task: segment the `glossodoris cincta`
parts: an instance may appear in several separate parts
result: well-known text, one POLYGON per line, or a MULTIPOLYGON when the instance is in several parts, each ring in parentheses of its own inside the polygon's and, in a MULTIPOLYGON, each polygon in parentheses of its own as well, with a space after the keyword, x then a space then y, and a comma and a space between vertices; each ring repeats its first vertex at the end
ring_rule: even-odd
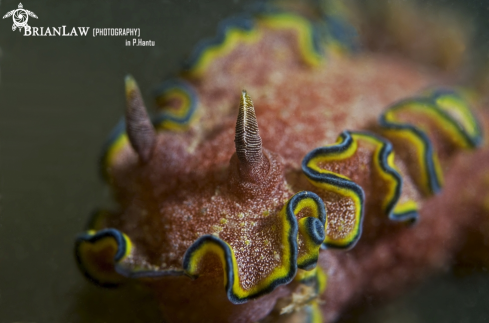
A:
POLYGON ((75 251, 79 267, 90 280, 102 286, 116 286, 132 280, 151 287, 161 306, 163 316, 169 322, 269 322, 334 321, 343 310, 358 300, 362 293, 386 295, 447 264, 453 255, 463 247, 464 237, 485 220, 489 196, 489 150, 483 143, 483 129, 488 129, 489 111, 480 108, 479 97, 451 82, 446 74, 397 55, 359 51, 358 36, 334 4, 332 10, 293 6, 285 10, 267 8, 223 21, 215 38, 199 43, 179 76, 160 85, 157 97, 158 113, 150 120, 135 80, 130 75, 125 80, 127 103, 125 119, 112 133, 101 160, 102 172, 118 204, 118 209, 99 211, 91 220, 89 229, 77 238, 75 251))

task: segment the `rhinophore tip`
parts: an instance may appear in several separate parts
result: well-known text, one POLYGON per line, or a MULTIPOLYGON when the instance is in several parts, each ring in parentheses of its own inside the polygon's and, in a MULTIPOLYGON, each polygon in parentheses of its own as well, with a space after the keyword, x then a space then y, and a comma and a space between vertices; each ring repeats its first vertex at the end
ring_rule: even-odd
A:
POLYGON ((145 108, 141 94, 136 82, 132 76, 128 75, 125 79, 126 97, 127 104, 126 109, 126 130, 130 143, 143 162, 147 162, 150 158, 156 139, 156 134, 154 128, 145 108))
POLYGON ((241 171, 243 175, 253 177, 253 174, 258 174, 263 170, 264 166, 261 136, 259 134, 258 125, 253 104, 251 99, 245 90, 242 90, 238 117, 236 125, 235 142, 236 152, 239 162, 241 171))

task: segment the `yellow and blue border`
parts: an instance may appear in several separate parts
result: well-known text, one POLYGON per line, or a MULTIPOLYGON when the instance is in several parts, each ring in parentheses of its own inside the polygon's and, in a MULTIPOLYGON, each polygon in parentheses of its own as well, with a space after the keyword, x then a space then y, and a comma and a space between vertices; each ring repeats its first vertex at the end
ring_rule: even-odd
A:
POLYGON ((180 79, 174 79, 163 82, 155 91, 155 95, 157 103, 162 109, 153 119, 154 126, 159 130, 186 130, 190 125, 194 117, 195 117, 198 105, 198 95, 194 88, 188 83, 180 79), (176 99, 180 100, 180 106, 176 109, 165 109, 165 104, 172 99, 176 99))
POLYGON ((318 260, 320 247, 326 238, 325 234, 326 218, 326 209, 323 201, 317 194, 306 191, 302 191, 290 198, 288 211, 296 215, 303 209, 308 208, 312 211, 312 216, 301 218, 298 222, 298 228, 303 238, 302 250, 298 253, 297 265, 299 269, 310 270, 316 266, 318 260))
POLYGON ((273 29, 280 30, 292 29, 297 32, 298 42, 299 49, 303 60, 308 66, 317 66, 324 60, 324 51, 322 44, 321 34, 317 25, 317 24, 298 14, 281 11, 274 12, 265 12, 257 15, 257 24, 273 29))
POLYGON ((354 139, 357 137, 371 142, 376 145, 376 149, 374 156, 373 164, 378 171, 380 175, 385 181, 389 187, 389 191, 390 191, 384 199, 383 206, 384 211, 392 221, 413 223, 417 221, 419 215, 416 203, 412 202, 399 204, 399 200, 401 196, 403 183, 403 179, 396 166, 394 160, 394 152, 392 144, 388 141, 381 137, 369 132, 350 132, 354 139))
MULTIPOLYGON (((239 43, 244 42, 250 43, 258 41, 262 36, 258 26, 265 26, 269 28, 282 30, 287 29, 297 30, 298 44, 302 58, 307 65, 316 66, 320 64, 324 57, 323 43, 319 26, 314 22, 296 13, 282 10, 278 8, 269 6, 265 7, 261 6, 260 8, 252 13, 235 16, 224 20, 220 23, 215 37, 202 40, 196 45, 183 67, 182 75, 191 78, 198 78, 202 76, 210 65, 214 60, 225 56, 231 52, 239 43)), ((335 27, 334 30, 339 29, 335 27)))
POLYGON ((426 133, 415 126, 411 124, 396 121, 395 116, 395 112, 402 109, 409 109, 409 106, 414 105, 435 111, 431 102, 427 100, 421 100, 409 100, 403 101, 389 108, 385 113, 381 115, 379 122, 383 130, 383 134, 389 137, 401 138, 414 146, 415 150, 418 154, 417 158, 422 178, 416 180, 421 184, 423 189, 428 195, 440 193, 443 181, 442 171, 432 144, 426 133))
POLYGON ((122 148, 129 144, 129 140, 126 131, 126 126, 124 118, 121 118, 117 124, 113 129, 110 134, 103 146, 100 159, 100 171, 101 177, 107 181, 109 180, 109 176, 107 170, 110 166, 116 155, 120 152, 122 148))
POLYGON ((183 75, 193 78, 202 76, 205 71, 213 60, 226 55, 230 53, 240 41, 251 42, 256 41, 258 37, 253 18, 249 15, 245 14, 228 18, 224 20, 219 24, 217 33, 215 37, 201 40, 195 47, 190 56, 183 66, 183 75))
MULTIPOLYGON (((131 252, 132 248, 132 244, 129 238, 121 232, 115 229, 109 228, 97 232, 93 230, 88 231, 77 238, 75 242, 75 256, 79 267, 83 274, 91 281, 99 285, 106 287, 115 287, 122 283, 126 278, 124 273, 118 270, 118 264, 126 258, 131 252), (93 252, 99 252, 105 249, 113 250, 113 259, 104 259, 104 261, 109 261, 113 266, 109 272, 105 272, 92 263, 87 257, 88 253, 93 252)), ((107 269, 111 266, 101 266, 107 269)))
POLYGON ((483 137, 482 130, 476 118, 472 113, 467 103, 456 91, 449 89, 434 89, 425 92, 425 96, 404 100, 391 106, 379 119, 379 123, 383 130, 383 134, 389 137, 399 138, 411 144, 418 154, 418 166, 421 170, 421 178, 416 179, 426 194, 436 194, 441 190, 443 183, 443 176, 441 167, 432 142, 424 130, 419 126, 396 119, 396 113, 403 110, 421 112, 433 120, 438 127, 445 132, 453 143, 459 148, 469 149, 481 146, 483 137), (459 116, 458 121, 448 111, 453 108, 459 116))
POLYGON ((238 272, 238 266, 234 252, 229 244, 222 240, 212 235, 206 235, 198 238, 186 252, 183 259, 183 267, 186 273, 194 277, 198 276, 199 270, 199 264, 204 256, 208 253, 213 253, 218 256, 221 260, 225 277, 225 287, 229 300, 235 304, 240 304, 272 291, 278 286, 289 283, 294 277, 297 271, 297 241, 298 227, 296 218, 293 212, 292 206, 289 200, 279 214, 283 221, 284 231, 282 237, 283 253, 281 256, 283 263, 275 268, 270 275, 258 284, 249 290, 242 288, 240 284, 238 272))
MULTIPOLYGON (((402 205, 398 204, 402 190, 403 180, 394 163, 394 153, 392 144, 383 138, 372 133, 366 132, 356 132, 344 131, 340 136, 336 145, 326 147, 318 148, 312 151, 304 158, 303 165, 303 169, 310 180, 318 187, 319 177, 324 181, 333 178, 338 181, 349 179, 342 175, 333 173, 319 168, 317 163, 321 161, 339 161, 353 156, 357 149, 358 145, 358 140, 365 140, 374 144, 376 146, 373 159, 373 165, 388 187, 389 192, 385 197, 383 203, 383 208, 385 213, 391 220, 401 222, 416 222, 419 215, 417 211, 417 205, 414 203, 403 203, 402 205), (334 177, 335 175, 340 176, 340 180, 334 177), (310 176, 312 173, 316 179, 310 176), (315 170, 315 173, 310 172, 315 170)), ((358 186, 355 191, 360 192, 358 185, 349 183, 350 187, 358 186)), ((328 247, 336 247, 334 244, 328 247)), ((356 204, 357 207, 361 204, 356 204)))
POLYGON ((199 269, 199 264, 203 257, 208 253, 213 253, 219 257, 223 265, 225 289, 229 300, 235 304, 241 304, 272 291, 278 286, 289 283, 294 278, 297 268, 295 263, 297 250, 296 248, 290 248, 291 238, 297 236, 292 234, 288 236, 289 244, 286 249, 289 253, 285 260, 283 265, 276 268, 273 273, 262 282, 254 287, 250 290, 246 290, 240 286, 237 261, 232 248, 224 241, 212 235, 206 235, 201 237, 189 248, 185 254, 183 262, 183 267, 186 273, 194 277, 198 277, 199 269))
POLYGON ((438 88, 426 92, 427 96, 433 103, 444 122, 450 124, 454 136, 461 136, 459 146, 462 148, 476 148, 481 146, 483 139, 482 127, 475 116, 472 112, 467 101, 462 96, 460 93, 452 89, 444 88, 438 88), (449 113, 450 107, 455 109, 457 113, 461 117, 459 121, 455 120, 449 113))
POLYGON ((82 272, 89 280, 98 285, 105 287, 115 287, 123 283, 128 279, 149 278, 154 278, 164 276, 169 276, 184 275, 184 271, 174 270, 165 270, 161 271, 127 267, 122 264, 125 259, 130 255, 134 247, 130 239, 127 235, 116 229, 112 228, 108 228, 97 231, 93 230, 89 230, 77 237, 75 244, 75 256, 78 266, 82 272), (95 253, 101 253, 105 250, 112 249, 114 255, 112 259, 101 259, 106 263, 101 267, 93 263, 87 256, 90 252, 95 253))
POLYGON ((345 131, 341 135, 336 145, 317 148, 308 153, 302 161, 302 169, 304 173, 313 185, 317 187, 352 199, 355 206, 355 228, 345 238, 337 239, 331 239, 327 237, 323 245, 324 247, 329 248, 349 249, 353 247, 361 236, 363 220, 365 194, 362 188, 347 177, 343 175, 322 169, 318 165, 318 161, 329 161, 345 159, 350 157, 355 153, 357 146, 350 133, 345 131))
POLYGON ((418 213, 419 208, 418 204, 413 200, 409 199, 409 200, 402 202, 397 202, 393 211, 390 216, 390 219, 394 221, 401 222, 409 224, 416 224, 419 219, 419 211, 418 213))

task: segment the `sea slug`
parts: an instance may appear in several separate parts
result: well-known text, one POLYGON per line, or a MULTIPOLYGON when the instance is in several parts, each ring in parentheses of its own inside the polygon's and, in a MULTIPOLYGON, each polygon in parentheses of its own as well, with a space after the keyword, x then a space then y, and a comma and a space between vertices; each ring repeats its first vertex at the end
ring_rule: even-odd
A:
MULTIPOLYGON (((222 21, 216 37, 199 43, 177 78, 162 83, 156 96, 159 112, 150 119, 134 77, 125 77, 127 104, 124 121, 116 127, 104 149, 100 171, 110 187, 119 208, 99 211, 91 218, 88 229, 76 239, 75 254, 80 268, 87 278, 101 286, 117 286, 132 280, 151 287, 167 322, 331 322, 363 295, 389 295, 450 262, 454 254, 483 247, 483 235, 478 228, 488 227, 489 191, 489 150, 484 140, 484 129, 489 129, 489 110, 482 109, 481 98, 431 66, 390 53, 361 51, 358 36, 346 19, 344 9, 332 1, 322 8, 292 5, 286 9, 268 6, 222 21)), ((481 259, 476 252, 465 254, 465 258, 481 259)))

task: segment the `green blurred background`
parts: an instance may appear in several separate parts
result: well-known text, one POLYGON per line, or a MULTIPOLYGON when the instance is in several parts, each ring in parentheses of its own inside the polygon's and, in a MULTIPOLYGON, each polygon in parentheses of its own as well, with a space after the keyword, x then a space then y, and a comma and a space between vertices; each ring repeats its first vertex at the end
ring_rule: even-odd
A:
MULTIPOLYGON (((98 176, 97 161, 102 143, 122 114, 124 107, 123 77, 129 72, 137 79, 148 106, 152 106, 152 91, 155 85, 178 70, 182 61, 199 39, 213 35, 219 21, 255 1, 183 1, 169 0, 147 1, 80 1, 43 0, 23 2, 24 8, 34 12, 39 18, 29 18, 30 26, 72 26, 140 28, 142 40, 156 40, 156 47, 125 47, 125 37, 24 37, 17 31, 12 31, 12 18, 0 20, 0 174, 1 184, 0 239, 0 322, 158 322, 155 305, 147 293, 130 286, 120 291, 100 289, 88 283, 77 270, 72 254, 74 237, 82 230, 91 211, 96 207, 110 205, 109 191, 98 176)), ((402 298, 381 307, 368 302, 369 296, 365 295, 367 305, 361 313, 354 313, 347 320, 354 322, 489 322, 489 276, 479 272, 466 276, 456 276, 450 273, 434 278, 402 298)), ((485 1, 436 0, 431 3, 464 11, 478 27, 477 39, 480 47, 487 47, 489 36, 485 31, 489 20, 489 2, 485 1)), ((3 0, 0 4, 0 16, 18 7, 18 1, 3 0)))

